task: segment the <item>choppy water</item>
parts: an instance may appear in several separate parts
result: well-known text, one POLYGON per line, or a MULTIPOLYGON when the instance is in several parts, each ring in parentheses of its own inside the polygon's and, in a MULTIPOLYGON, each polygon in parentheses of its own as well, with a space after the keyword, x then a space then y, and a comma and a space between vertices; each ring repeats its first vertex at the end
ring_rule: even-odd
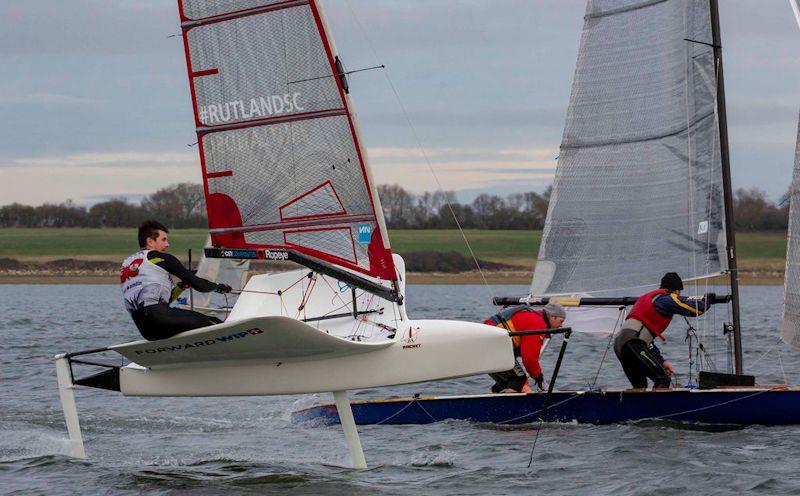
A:
MULTIPOLYGON (((58 352, 81 350, 131 340, 138 335, 121 306, 115 286, 0 286, 0 494, 413 494, 666 494, 800 494, 800 479, 797 475, 800 427, 752 427, 718 433, 664 425, 638 424, 612 426, 546 425, 539 438, 533 469, 525 469, 537 426, 501 427, 452 421, 423 426, 366 426, 359 429, 370 469, 364 472, 347 469, 349 462, 339 426, 315 427, 290 423, 290 411, 315 401, 330 400, 329 395, 246 398, 131 398, 97 390, 78 390, 77 397, 89 460, 79 461, 67 457, 68 443, 51 357, 58 352)), ((800 383, 800 360, 790 347, 776 342, 781 296, 781 287, 745 287, 742 294, 745 336, 745 366, 758 376, 759 383, 780 382, 800 383)), ((415 318, 450 318, 480 321, 491 312, 485 286, 411 286, 408 291, 409 314, 415 318)), ((578 335, 570 343, 558 385, 563 388, 582 388, 593 383, 608 340, 578 335)), ((480 377, 352 393, 357 398, 430 393, 444 394, 486 392, 492 381, 480 377)), ((662 348, 687 381, 687 353, 683 325, 676 325, 668 332, 672 339, 662 348)), ((624 378, 612 353, 603 364, 597 385, 604 387, 625 386, 624 378)), ((726 368, 724 342, 708 341, 717 367, 726 368)), ((697 329, 718 333, 725 315, 711 315, 697 329)), ((524 287, 492 287, 496 294, 522 294, 524 287)), ((543 363, 549 371, 555 346, 543 363)))

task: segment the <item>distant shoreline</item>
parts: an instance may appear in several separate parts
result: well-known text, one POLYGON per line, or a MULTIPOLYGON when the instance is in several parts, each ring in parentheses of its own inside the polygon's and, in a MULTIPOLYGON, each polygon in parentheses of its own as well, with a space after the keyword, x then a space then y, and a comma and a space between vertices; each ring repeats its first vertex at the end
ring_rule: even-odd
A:
MULTIPOLYGON (((394 229, 389 232, 392 250, 405 258, 408 282, 412 284, 483 284, 484 278, 488 284, 513 284, 528 285, 531 280, 542 232, 538 230, 522 231, 496 230, 466 230, 462 233, 451 229, 409 230, 394 229), (473 253, 483 270, 483 277, 474 267, 473 253), (464 237, 471 243, 468 249, 464 237)), ((117 284, 119 263, 135 249, 135 229, 50 228, 0 228, 0 284, 117 284)), ((737 232, 737 246, 740 280, 741 284, 782 284, 785 265, 786 232, 771 231, 767 232, 737 232)), ((200 258, 207 233, 203 228, 170 231, 171 252, 186 262, 188 250, 192 249, 195 262, 200 258)), ((257 261, 255 273, 274 272, 294 269, 296 265, 280 266, 272 262, 257 261)))

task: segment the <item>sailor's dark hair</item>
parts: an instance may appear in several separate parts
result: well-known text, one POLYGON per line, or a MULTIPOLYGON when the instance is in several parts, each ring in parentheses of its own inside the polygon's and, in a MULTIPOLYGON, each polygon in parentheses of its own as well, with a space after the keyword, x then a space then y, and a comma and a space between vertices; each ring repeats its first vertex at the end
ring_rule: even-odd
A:
POLYGON ((164 225, 157 221, 153 220, 146 220, 138 227, 138 240, 140 248, 144 248, 147 244, 147 238, 155 239, 157 237, 159 229, 160 230, 168 233, 168 229, 164 225))

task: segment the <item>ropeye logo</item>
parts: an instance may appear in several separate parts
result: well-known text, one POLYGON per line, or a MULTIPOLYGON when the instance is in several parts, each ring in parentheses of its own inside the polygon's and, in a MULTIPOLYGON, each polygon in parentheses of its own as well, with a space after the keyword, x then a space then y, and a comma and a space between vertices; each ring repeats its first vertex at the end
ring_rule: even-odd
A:
POLYGON ((255 97, 248 100, 237 100, 201 106, 198 107, 198 118, 203 125, 211 125, 257 118, 262 118, 306 110, 299 102, 301 94, 296 92, 262 97, 255 97))
POLYGON ((278 261, 283 260, 289 260, 289 253, 286 251, 264 249, 264 258, 268 260, 274 260, 278 261))

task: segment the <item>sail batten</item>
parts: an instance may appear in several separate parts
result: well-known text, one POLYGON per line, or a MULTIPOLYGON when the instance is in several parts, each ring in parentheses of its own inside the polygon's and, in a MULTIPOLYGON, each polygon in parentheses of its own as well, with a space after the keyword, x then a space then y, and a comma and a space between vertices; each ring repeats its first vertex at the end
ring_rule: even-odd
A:
POLYGON ((592 0, 588 3, 555 179, 531 290, 533 294, 597 293, 657 284, 664 272, 678 272, 687 280, 707 278, 724 272, 727 268, 721 158, 716 108, 716 83, 709 2, 698 0, 592 0))
POLYGON ((180 0, 185 46, 206 195, 210 231, 214 246, 233 249, 289 249, 307 253, 346 269, 384 280, 394 280, 396 276, 379 204, 358 135, 350 101, 337 68, 341 64, 329 37, 317 0, 218 0, 214 1, 180 0))

